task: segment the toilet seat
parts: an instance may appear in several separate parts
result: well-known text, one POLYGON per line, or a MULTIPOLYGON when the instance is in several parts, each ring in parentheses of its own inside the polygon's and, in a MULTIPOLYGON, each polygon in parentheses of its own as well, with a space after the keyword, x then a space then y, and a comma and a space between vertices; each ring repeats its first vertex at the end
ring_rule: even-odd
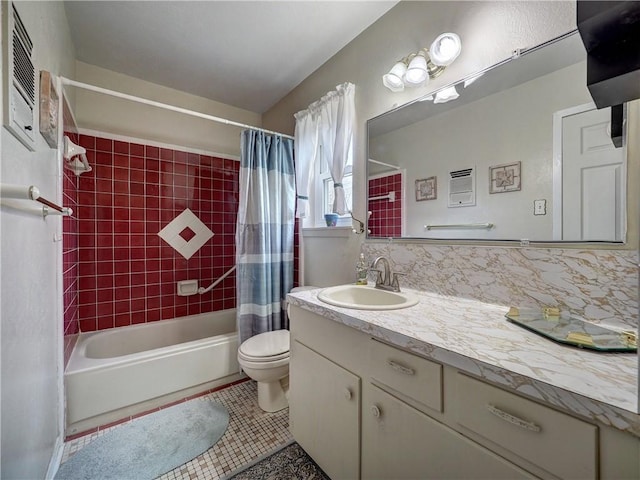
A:
POLYGON ((237 358, 252 362, 274 362, 289 358, 290 339, 289 330, 277 330, 256 335, 248 339, 240 345, 237 358))

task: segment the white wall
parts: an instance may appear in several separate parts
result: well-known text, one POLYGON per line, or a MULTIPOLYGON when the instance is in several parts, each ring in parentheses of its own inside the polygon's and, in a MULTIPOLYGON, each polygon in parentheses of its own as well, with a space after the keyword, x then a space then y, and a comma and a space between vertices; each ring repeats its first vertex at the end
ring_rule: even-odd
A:
MULTIPOLYGON (((197 118, 73 87, 66 87, 75 91, 76 97, 75 116, 79 128, 156 141, 168 144, 179 145, 221 154, 238 156, 240 152, 240 128, 197 118)), ((241 109, 166 87, 81 62, 76 62, 76 80, 85 83, 176 106, 254 126, 261 126, 261 114, 241 109)))
MULTIPOLYGON (((500 2, 481 1, 437 2, 401 2, 334 56, 263 116, 263 125, 269 129, 290 133, 294 130, 294 113, 303 109, 339 84, 349 80, 356 85, 357 124, 354 165, 354 214, 362 219, 365 209, 365 192, 366 120, 421 96, 444 85, 483 69, 508 57, 514 49, 533 46, 576 28, 576 7, 574 1, 550 2, 500 2), (463 49, 459 58, 445 73, 425 87, 408 89, 401 93, 392 93, 383 86, 381 79, 397 60, 430 44, 437 35, 447 31, 456 32, 462 39, 463 49)), ((305 248, 307 273, 314 272, 317 283, 326 274, 345 282, 351 281, 359 249, 359 241, 331 238, 321 242, 314 242, 314 251, 305 248), (326 256, 329 252, 346 250, 348 260, 339 264, 327 262, 326 256)))
MULTIPOLYGON (((54 236, 61 237, 61 217, 51 217, 45 219, 2 211, 0 217, 1 257, 0 261, 1 341, 1 478, 44 478, 62 439, 62 346, 61 243, 54 241, 54 236)), ((68 27, 63 4, 59 2, 17 2, 17 8, 34 44, 33 60, 37 73, 41 69, 73 78, 75 54, 68 27)), ((0 153, 1 157, 0 180, 4 183, 37 185, 44 197, 58 202, 61 197, 56 151, 49 148, 38 132, 36 152, 27 151, 4 127, 1 133, 0 153)))

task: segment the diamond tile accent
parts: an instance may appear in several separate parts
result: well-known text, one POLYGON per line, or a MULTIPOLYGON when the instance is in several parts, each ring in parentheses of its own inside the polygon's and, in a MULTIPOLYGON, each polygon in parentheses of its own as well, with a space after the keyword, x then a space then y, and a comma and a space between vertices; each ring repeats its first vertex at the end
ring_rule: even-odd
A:
POLYGON ((161 238, 171 246, 186 259, 191 258, 214 234, 191 210, 187 208, 173 220, 162 229, 158 234, 161 238), (196 235, 187 240, 181 235, 185 229, 189 229, 196 235))
POLYGON ((186 228, 179 233, 179 234, 185 241, 189 242, 196 234, 193 230, 188 227, 186 227, 186 228))

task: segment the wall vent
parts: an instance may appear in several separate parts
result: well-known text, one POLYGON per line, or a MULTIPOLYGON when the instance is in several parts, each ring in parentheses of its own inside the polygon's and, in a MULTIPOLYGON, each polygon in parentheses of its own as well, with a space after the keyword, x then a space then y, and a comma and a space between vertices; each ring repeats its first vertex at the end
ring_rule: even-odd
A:
POLYGON ((6 99, 4 103, 4 124, 10 132, 31 150, 35 149, 34 109, 36 92, 36 84, 35 69, 32 62, 33 43, 17 11, 13 2, 3 2, 3 16, 7 22, 3 29, 5 33, 4 45, 9 46, 3 54, 3 64, 5 74, 4 83, 4 94, 6 99))
POLYGON ((449 207, 457 207, 472 206, 476 204, 475 183, 475 168, 468 168, 449 172, 449 207))

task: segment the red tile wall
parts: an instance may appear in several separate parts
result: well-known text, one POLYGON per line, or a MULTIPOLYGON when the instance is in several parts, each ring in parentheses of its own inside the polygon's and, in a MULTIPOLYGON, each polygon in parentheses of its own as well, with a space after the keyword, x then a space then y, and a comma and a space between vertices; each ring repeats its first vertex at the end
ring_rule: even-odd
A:
POLYGON ((371 213, 368 223, 368 227, 371 232, 370 236, 379 237, 400 237, 402 233, 402 174, 398 173, 394 173, 387 176, 380 177, 369 180, 368 191, 369 197, 385 195, 393 191, 395 192, 395 201, 391 202, 387 199, 372 201, 368 202, 368 209, 371 213))
MULTIPOLYGON (((235 264, 235 234, 238 193, 239 162, 232 160, 92 136, 80 135, 79 143, 87 149, 87 157, 94 170, 77 178, 77 235, 69 235, 69 243, 77 242, 77 249, 70 245, 64 285, 73 284, 73 269, 77 267, 77 323, 80 331, 85 332, 166 319, 235 307, 235 271, 208 294, 185 297, 176 296, 176 282, 189 279, 199 279, 199 286, 206 287, 235 264), (214 236, 187 261, 156 234, 187 207, 214 232, 214 236), (72 265, 77 253, 77 264, 72 265)), ((65 294, 65 304, 71 313, 74 306, 65 294)))

